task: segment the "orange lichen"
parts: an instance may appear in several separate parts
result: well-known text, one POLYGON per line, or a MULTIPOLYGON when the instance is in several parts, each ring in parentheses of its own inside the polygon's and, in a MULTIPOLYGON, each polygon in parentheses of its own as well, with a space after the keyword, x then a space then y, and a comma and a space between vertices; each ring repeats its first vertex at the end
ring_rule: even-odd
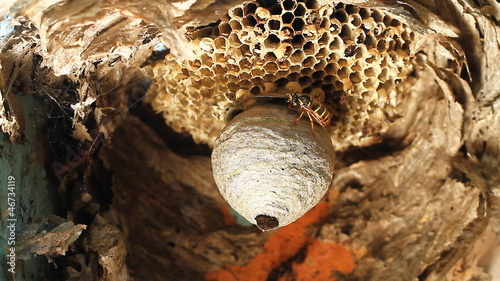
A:
POLYGON ((325 243, 315 240, 314 240, 308 248, 305 260, 301 263, 296 263, 291 266, 293 271, 290 275, 291 278, 285 278, 280 280, 286 280, 291 279, 299 281, 304 280, 312 281, 317 280, 337 280, 333 277, 338 273, 345 274, 351 273, 354 269, 355 264, 351 251, 340 244, 336 243, 325 243))
POLYGON ((323 243, 313 240, 313 234, 310 227, 327 217, 329 212, 329 202, 322 201, 301 218, 292 224, 276 230, 263 245, 263 251, 256 255, 254 259, 248 264, 244 266, 237 266, 231 265, 219 271, 206 274, 205 280, 265 280, 268 276, 270 272, 284 262, 293 257, 306 246, 310 245, 307 252, 305 263, 314 260, 317 265, 293 265, 293 270, 304 270, 304 272, 297 275, 298 280, 313 280, 308 278, 304 279, 309 272, 315 272, 320 269, 331 268, 323 273, 317 275, 320 279, 326 274, 330 275, 332 270, 342 273, 348 273, 352 271, 354 266, 354 262, 350 252, 338 244, 329 244, 323 243))

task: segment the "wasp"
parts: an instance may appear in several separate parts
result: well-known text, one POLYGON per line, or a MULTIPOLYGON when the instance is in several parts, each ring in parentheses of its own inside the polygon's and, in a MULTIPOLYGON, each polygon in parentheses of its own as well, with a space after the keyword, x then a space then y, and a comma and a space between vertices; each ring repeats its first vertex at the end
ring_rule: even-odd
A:
POLYGON ((320 125, 328 130, 332 115, 323 103, 306 94, 299 94, 296 92, 293 93, 288 95, 288 100, 289 108, 296 111, 300 112, 299 117, 290 124, 292 125, 296 124, 306 113, 310 121, 312 134, 316 135, 314 129, 314 121, 320 125))
POLYGON ((325 105, 321 102, 315 99, 311 96, 307 94, 300 94, 296 91, 292 93, 285 96, 257 96, 248 98, 244 100, 235 106, 235 108, 239 106, 247 101, 251 99, 268 98, 287 99, 288 107, 293 110, 301 114, 289 125, 295 125, 305 114, 309 118, 311 126, 311 130, 312 134, 316 136, 314 128, 314 124, 315 122, 326 129, 329 129, 331 119, 332 115, 325 105))

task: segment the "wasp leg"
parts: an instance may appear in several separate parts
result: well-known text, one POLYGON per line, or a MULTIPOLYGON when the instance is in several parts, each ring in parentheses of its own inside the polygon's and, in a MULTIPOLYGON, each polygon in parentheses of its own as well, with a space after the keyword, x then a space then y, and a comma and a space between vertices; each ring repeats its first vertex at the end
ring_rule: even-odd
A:
POLYGON ((289 124, 291 125, 295 125, 302 117, 305 111, 302 111, 298 118, 289 124))
POLYGON ((314 137, 318 137, 317 136, 314 129, 314 122, 313 115, 312 117, 310 112, 307 112, 307 114, 309 118, 311 126, 311 131, 314 137))

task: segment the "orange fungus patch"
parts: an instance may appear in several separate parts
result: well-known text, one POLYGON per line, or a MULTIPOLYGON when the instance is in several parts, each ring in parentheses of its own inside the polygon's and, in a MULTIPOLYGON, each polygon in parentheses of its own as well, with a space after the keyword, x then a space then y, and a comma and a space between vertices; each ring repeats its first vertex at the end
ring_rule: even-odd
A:
POLYGON ((320 279, 311 279, 311 274, 315 274, 319 278, 327 275, 330 276, 333 270, 343 273, 348 273, 352 271, 354 266, 352 255, 344 248, 338 244, 327 244, 316 241, 311 242, 312 238, 309 227, 327 217, 329 205, 326 201, 322 201, 297 221, 289 225, 275 231, 263 245, 263 250, 252 259, 249 264, 242 266, 229 266, 216 272, 209 273, 205 275, 205 280, 243 280, 247 281, 258 280, 266 280, 270 272, 284 262, 293 257, 307 244, 310 243, 304 264, 292 264, 293 276, 300 278, 310 277, 297 280, 322 280, 320 279), (323 273, 315 273, 319 269, 323 269, 331 268, 323 273))

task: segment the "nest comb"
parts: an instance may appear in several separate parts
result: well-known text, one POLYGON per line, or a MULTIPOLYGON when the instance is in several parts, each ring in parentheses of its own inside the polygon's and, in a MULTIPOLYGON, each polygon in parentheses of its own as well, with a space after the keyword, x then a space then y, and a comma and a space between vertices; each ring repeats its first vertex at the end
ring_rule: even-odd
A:
POLYGON ((340 3, 323 5, 314 0, 285 0, 248 2, 233 8, 216 23, 210 26, 189 28, 187 35, 197 59, 181 61, 170 55, 153 67, 154 86, 150 89, 149 97, 154 109, 162 113, 168 125, 177 131, 190 133, 196 142, 212 144, 225 124, 226 114, 243 100, 254 96, 274 94, 283 90, 309 94, 331 108, 335 115, 332 124, 331 137, 336 150, 369 144, 388 128, 391 122, 399 116, 404 93, 397 89, 412 70, 410 44, 416 35, 408 26, 389 14, 379 10, 340 3))

